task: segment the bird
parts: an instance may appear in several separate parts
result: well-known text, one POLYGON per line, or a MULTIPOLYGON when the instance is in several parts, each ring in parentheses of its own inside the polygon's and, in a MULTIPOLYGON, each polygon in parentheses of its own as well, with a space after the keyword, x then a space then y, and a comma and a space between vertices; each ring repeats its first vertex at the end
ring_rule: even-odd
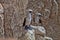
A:
POLYGON ((29 9, 27 10, 28 12, 25 18, 24 19, 23 26, 28 25, 30 25, 32 20, 32 9, 29 9))

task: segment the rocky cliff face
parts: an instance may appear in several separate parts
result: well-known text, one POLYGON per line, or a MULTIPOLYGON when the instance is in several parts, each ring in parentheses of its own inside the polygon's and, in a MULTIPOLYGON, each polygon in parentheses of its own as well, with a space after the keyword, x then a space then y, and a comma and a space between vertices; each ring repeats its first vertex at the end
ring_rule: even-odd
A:
MULTIPOLYGON (((59 13, 60 13, 60 0, 0 0, 0 3, 3 5, 3 8, 4 8, 4 13, 3 14, 4 15, 4 23, 0 24, 1 25, 3 24, 4 27, 4 37, 17 37, 19 39, 25 40, 23 38, 24 35, 23 34, 25 33, 23 33, 24 32, 24 30, 22 25, 23 25, 24 18, 26 17, 26 15, 27 14, 26 11, 27 9, 32 9, 33 10, 33 18, 35 18, 35 14, 38 12, 41 13, 43 16, 41 19, 42 20, 42 26, 44 26, 46 29, 47 30, 47 34, 46 35, 49 36, 53 38, 53 40, 59 40, 60 39, 60 27, 59 27, 60 26, 60 14, 59 13), (23 36, 22 35, 23 35, 23 36)), ((40 23, 37 24, 35 23, 34 20, 32 20, 32 25, 40 25, 40 23)), ((39 35, 36 34, 36 40, 38 40, 39 39, 39 35)), ((1 22, 0 22, 1 23, 1 22)))

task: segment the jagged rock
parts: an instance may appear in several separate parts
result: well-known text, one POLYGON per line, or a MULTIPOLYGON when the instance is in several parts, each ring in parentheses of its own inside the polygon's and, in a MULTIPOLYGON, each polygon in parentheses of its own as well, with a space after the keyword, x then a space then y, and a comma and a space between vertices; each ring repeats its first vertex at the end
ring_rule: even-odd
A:
POLYGON ((0 4, 0 13, 4 13, 4 9, 1 3, 0 4))
POLYGON ((4 9, 1 3, 0 4, 0 37, 4 37, 4 17, 3 12, 4 14, 4 9))
MULTIPOLYGON (((22 28, 23 26, 22 25, 23 25, 24 18, 26 17, 26 12, 25 11, 26 11, 26 9, 33 9, 33 14, 35 14, 37 12, 41 13, 43 15, 45 13, 45 15, 42 17, 42 24, 46 29, 47 30, 47 36, 49 36, 53 38, 53 40, 59 40, 60 39, 60 34, 59 34, 60 32, 59 30, 60 30, 60 27, 59 27, 60 26, 59 24, 60 24, 60 21, 59 21, 60 19, 59 18, 60 17, 60 0, 28 0, 28 1, 27 0, 25 1, 25 0, 0 0, 0 2, 3 6, 4 7, 4 12, 3 11, 1 13, 5 13, 3 14, 4 15, 4 32, 6 33, 4 35, 5 35, 5 37, 15 37, 13 36, 13 29, 14 29, 14 27, 16 27, 16 25, 18 25, 19 29, 17 29, 17 32, 19 30, 19 33, 21 32, 24 32, 22 28), (45 10, 48 9, 50 12, 47 12, 47 14, 46 14, 46 11, 45 10), (26 5, 28 5, 26 6, 26 5), (45 15, 47 15, 45 16, 45 15), (27 2, 26 1, 27 1, 27 2), (49 13, 49 14, 48 13, 49 13)), ((40 35, 39 36, 36 34, 37 36, 36 36, 36 40, 39 40, 40 37, 40 35)), ((24 40, 22 36, 21 38, 18 38, 24 40)), ((35 25, 35 23, 33 25, 35 25)), ((25 40, 27 39, 25 38, 25 40)), ((33 24, 33 21, 32 21, 33 24)), ((40 24, 37 24, 40 25, 40 24)), ((3 9, 3 8, 2 9, 3 9)), ((19 34, 20 35, 20 34, 19 34)), ((21 34, 22 35, 22 34, 21 34)))

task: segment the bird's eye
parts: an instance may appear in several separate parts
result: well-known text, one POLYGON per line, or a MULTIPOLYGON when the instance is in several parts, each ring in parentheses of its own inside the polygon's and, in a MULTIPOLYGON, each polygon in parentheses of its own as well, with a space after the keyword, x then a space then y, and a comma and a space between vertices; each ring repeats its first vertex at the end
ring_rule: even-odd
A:
POLYGON ((29 13, 32 13, 32 11, 29 11, 29 13))

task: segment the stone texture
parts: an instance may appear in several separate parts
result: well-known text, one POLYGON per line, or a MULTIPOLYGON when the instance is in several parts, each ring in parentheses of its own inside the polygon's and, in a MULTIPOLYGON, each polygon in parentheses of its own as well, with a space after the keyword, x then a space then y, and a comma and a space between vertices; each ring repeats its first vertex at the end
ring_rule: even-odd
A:
MULTIPOLYGON (((60 27, 59 26, 60 26, 60 0, 56 0, 56 2, 54 2, 54 0, 27 0, 25 1, 25 0, 0 0, 0 2, 3 6, 4 7, 4 14, 3 15, 4 15, 4 35, 5 37, 15 37, 18 38, 19 40, 24 40, 24 39, 27 39, 25 38, 24 33, 26 31, 24 30, 22 25, 23 25, 24 18, 26 17, 26 10, 30 8, 33 10, 33 15, 34 15, 33 17, 34 17, 36 12, 40 12, 43 15, 43 17, 41 17, 41 20, 42 20, 42 24, 46 28, 47 31, 47 34, 46 35, 49 36, 53 38, 53 40, 60 40, 60 27), (20 36, 16 36, 16 34, 20 36), (48 10, 48 11, 45 11, 45 10, 48 10), (58 2, 56 3, 56 2, 58 2), (26 2, 27 1, 27 2, 26 2), (24 39, 23 38, 24 38, 24 39)), ((40 36, 36 34, 36 40, 41 40, 39 39, 40 38, 40 36)), ((37 25, 35 24, 34 20, 32 20, 32 25, 37 25)), ((37 24, 40 25, 40 23, 37 24)), ((1 26, 2 24, 0 26, 1 26)))

